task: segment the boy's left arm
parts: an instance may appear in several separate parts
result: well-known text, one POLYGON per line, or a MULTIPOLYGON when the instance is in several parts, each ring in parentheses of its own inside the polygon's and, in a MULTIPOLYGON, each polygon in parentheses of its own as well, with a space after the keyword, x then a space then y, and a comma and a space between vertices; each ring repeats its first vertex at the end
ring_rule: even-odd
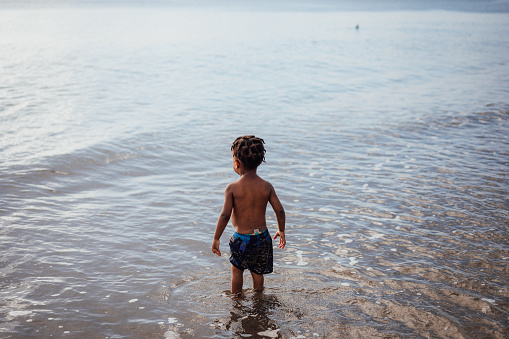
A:
POLYGON ((286 246, 285 229, 286 218, 284 209, 274 189, 271 184, 271 193, 269 198, 269 202, 271 205, 276 215, 278 225, 278 229, 273 239, 280 238, 279 244, 279 248, 283 248, 286 246))
POLYGON ((212 245, 212 252, 217 255, 221 257, 221 253, 219 247, 220 242, 220 238, 229 221, 233 208, 233 194, 231 185, 228 185, 225 191, 225 199, 222 211, 217 221, 216 228, 212 245))

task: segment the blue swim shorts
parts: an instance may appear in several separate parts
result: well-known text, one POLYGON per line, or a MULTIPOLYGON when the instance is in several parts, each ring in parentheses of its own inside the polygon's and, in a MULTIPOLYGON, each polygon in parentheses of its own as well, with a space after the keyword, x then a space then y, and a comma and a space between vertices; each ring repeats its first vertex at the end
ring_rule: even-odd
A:
POLYGON ((234 234, 230 239, 229 245, 230 247, 230 261, 232 265, 239 269, 243 270, 247 269, 256 274, 267 274, 273 272, 273 255, 272 240, 267 229, 258 234, 240 234, 236 232, 234 234))

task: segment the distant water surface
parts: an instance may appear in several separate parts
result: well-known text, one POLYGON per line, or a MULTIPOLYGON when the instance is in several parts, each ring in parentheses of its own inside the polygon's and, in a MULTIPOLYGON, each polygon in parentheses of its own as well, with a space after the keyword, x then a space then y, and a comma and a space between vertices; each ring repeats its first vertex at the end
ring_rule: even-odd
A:
MULTIPOLYGON (((509 14, 434 10, 334 11, 165 6, 76 6, 4 6, 0 11, 0 331, 2 337, 159 338, 507 338, 509 334, 509 196, 509 14), (267 157, 258 174, 272 182, 287 211, 287 249, 275 249, 275 273, 267 276, 263 295, 254 294, 247 274, 243 299, 229 297, 230 265, 226 257, 214 257, 209 250, 226 185, 237 178, 231 167, 230 142, 242 134, 254 134, 266 139, 267 157)), ((233 229, 230 225, 220 241, 224 252, 233 229)), ((275 216, 268 210, 270 230, 275 233, 275 216)))

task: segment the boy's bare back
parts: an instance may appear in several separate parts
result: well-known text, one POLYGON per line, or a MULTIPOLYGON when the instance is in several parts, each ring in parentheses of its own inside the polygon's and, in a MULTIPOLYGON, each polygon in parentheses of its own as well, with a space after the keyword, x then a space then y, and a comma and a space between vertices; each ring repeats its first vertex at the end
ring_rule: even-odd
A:
POLYGON ((243 234, 251 234, 255 229, 264 230, 266 227, 266 219, 265 219, 267 203, 269 202, 276 213, 283 210, 279 200, 272 185, 254 173, 241 176, 239 180, 227 186, 225 193, 225 204, 231 200, 232 211, 231 216, 231 220, 236 232, 243 234))

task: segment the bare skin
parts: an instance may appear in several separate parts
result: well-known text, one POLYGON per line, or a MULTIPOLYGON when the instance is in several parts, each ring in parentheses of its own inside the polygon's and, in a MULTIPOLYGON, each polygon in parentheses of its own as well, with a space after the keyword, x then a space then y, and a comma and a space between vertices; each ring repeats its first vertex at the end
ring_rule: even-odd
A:
MULTIPOLYGON (((230 219, 230 217, 237 233, 244 234, 252 234, 256 228, 261 232, 267 228, 265 217, 267 203, 270 203, 276 215, 278 226, 274 239, 279 238, 279 248, 284 248, 286 244, 285 235, 285 211, 272 185, 258 176, 255 169, 246 169, 239 160, 233 157, 233 170, 241 176, 237 181, 228 185, 225 190, 225 198, 222 211, 218 219, 212 245, 212 253, 222 256, 219 248, 220 238, 230 219)), ((243 271, 237 268, 232 265, 232 293, 235 294, 242 292, 243 278, 243 271)), ((264 280, 264 276, 251 272, 253 280, 253 288, 257 291, 263 290, 264 280)))

